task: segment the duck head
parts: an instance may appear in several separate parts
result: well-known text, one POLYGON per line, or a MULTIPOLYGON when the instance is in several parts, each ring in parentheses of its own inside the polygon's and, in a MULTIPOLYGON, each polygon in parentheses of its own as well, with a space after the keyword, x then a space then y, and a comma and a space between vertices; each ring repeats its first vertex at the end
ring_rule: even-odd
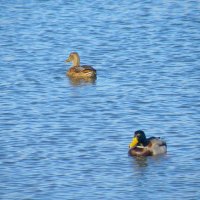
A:
POLYGON ((73 66, 80 66, 80 58, 77 52, 73 52, 71 53, 70 53, 69 57, 64 61, 67 62, 72 62, 73 64, 73 66))
POLYGON ((137 131, 135 131, 134 136, 131 143, 130 142, 129 148, 133 148, 137 146, 139 144, 143 145, 144 147, 147 143, 147 141, 146 136, 144 132, 145 131, 139 130, 137 131))

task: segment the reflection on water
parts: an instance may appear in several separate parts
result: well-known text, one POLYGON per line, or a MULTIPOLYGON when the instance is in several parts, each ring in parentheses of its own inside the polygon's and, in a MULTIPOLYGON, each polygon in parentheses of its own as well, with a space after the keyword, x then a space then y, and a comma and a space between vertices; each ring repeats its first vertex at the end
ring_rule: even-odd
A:
POLYGON ((134 165, 135 168, 135 165, 139 167, 146 167, 148 165, 148 161, 147 157, 141 157, 143 156, 139 157, 134 157, 134 162, 135 160, 134 165))
POLYGON ((161 154, 163 155, 150 156, 144 157, 146 156, 128 156, 132 158, 132 161, 135 169, 136 166, 140 168, 141 166, 141 168, 144 167, 148 167, 146 166, 153 164, 151 163, 157 164, 161 163, 165 160, 168 159, 167 155, 165 154, 161 154))
POLYGON ((94 85, 96 82, 96 77, 92 78, 78 78, 68 77, 71 85, 74 86, 89 85, 94 85))

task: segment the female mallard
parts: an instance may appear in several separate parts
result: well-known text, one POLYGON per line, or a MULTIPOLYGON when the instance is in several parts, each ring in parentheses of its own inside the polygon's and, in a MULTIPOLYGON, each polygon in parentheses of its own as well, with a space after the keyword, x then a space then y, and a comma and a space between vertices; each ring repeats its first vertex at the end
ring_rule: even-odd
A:
POLYGON ((133 139, 129 146, 129 155, 134 156, 152 156, 166 153, 167 151, 167 147, 166 142, 157 137, 151 137, 147 139, 144 132, 140 130, 139 130, 135 132, 133 139))
POLYGON ((79 53, 73 52, 71 52, 67 60, 65 61, 68 62, 72 62, 72 67, 68 70, 67 75, 72 78, 78 78, 76 79, 80 78, 82 79, 87 78, 85 79, 90 78, 96 78, 96 71, 93 67, 86 65, 84 65, 80 66, 80 58, 78 54, 79 53))

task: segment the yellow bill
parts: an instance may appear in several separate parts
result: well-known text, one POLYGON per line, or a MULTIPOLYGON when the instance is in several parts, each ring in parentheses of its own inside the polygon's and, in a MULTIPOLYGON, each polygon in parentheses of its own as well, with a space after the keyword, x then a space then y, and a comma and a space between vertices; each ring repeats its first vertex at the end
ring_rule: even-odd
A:
POLYGON ((138 143, 138 138, 136 137, 135 136, 129 146, 129 148, 131 148, 135 147, 138 143))

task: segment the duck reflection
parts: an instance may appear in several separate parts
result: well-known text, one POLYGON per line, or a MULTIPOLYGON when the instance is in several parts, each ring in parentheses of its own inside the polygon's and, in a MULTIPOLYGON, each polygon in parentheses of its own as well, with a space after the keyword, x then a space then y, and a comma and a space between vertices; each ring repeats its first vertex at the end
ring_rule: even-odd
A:
POLYGON ((143 180, 144 180, 144 175, 149 166, 148 161, 149 158, 147 157, 133 157, 131 164, 132 168, 132 171, 134 175, 134 178, 138 180, 136 181, 143 180))
POLYGON ((70 84, 74 86, 88 85, 92 85, 96 83, 96 77, 90 78, 79 78, 69 77, 70 84))
POLYGON ((138 167, 144 167, 148 166, 148 162, 147 157, 136 157, 134 158, 135 164, 137 164, 138 167))
POLYGON ((135 169, 135 167, 138 168, 144 168, 148 166, 149 165, 151 165, 156 163, 165 162, 169 162, 167 161, 166 160, 166 155, 156 155, 158 156, 148 157, 144 156, 140 156, 132 157, 133 159, 133 164, 135 169))

